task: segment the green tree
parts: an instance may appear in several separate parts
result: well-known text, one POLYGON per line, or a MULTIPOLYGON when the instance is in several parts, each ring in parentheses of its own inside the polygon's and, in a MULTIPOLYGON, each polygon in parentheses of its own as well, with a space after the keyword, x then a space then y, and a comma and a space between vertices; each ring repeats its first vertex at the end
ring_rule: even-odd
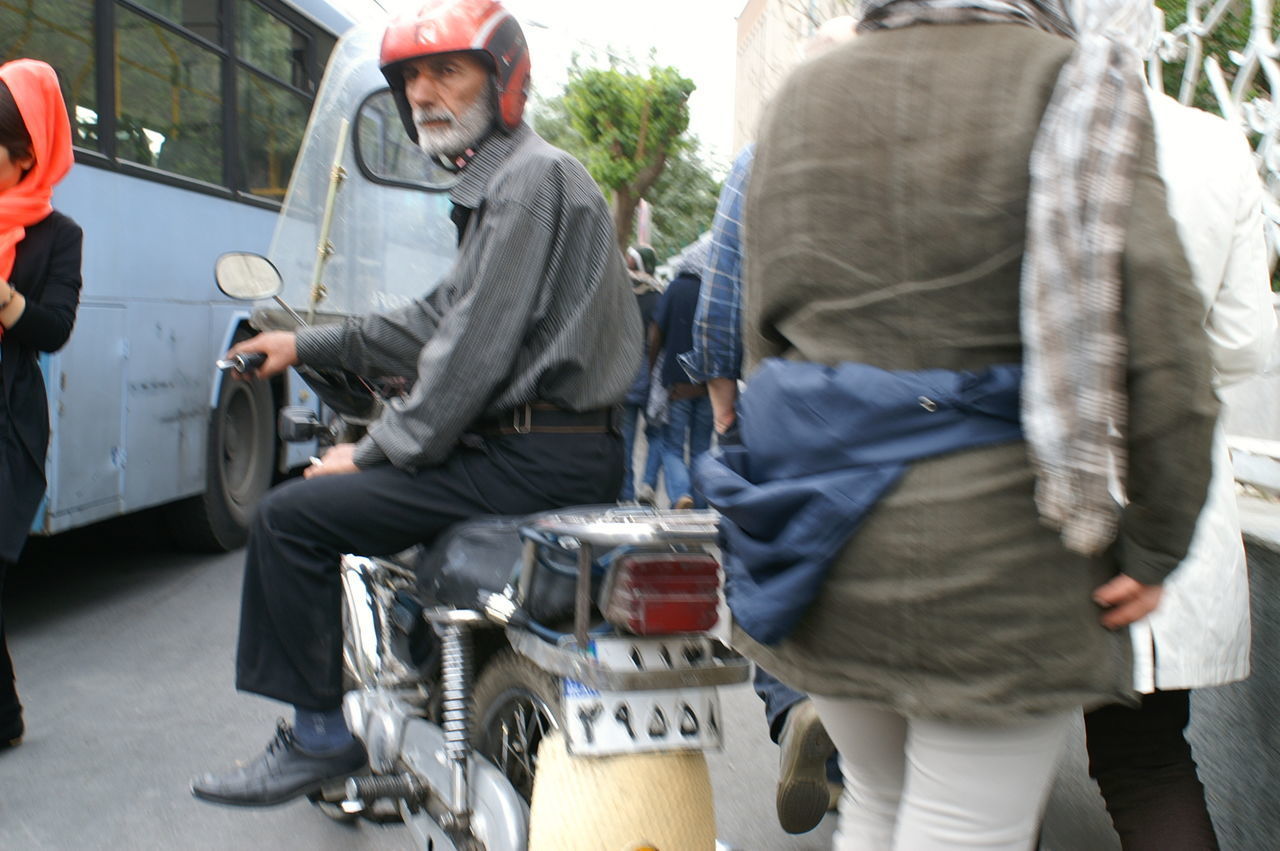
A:
MULTIPOLYGON (((704 162, 696 139, 685 137, 668 154, 665 168, 645 196, 652 209, 652 231, 650 241, 659 258, 666 258, 676 253, 709 227, 713 217, 721 185, 704 162)), ((551 98, 537 100, 533 109, 532 124, 537 133, 552 144, 570 153, 585 163, 590 155, 591 146, 573 125, 562 94, 551 98)), ((629 229, 626 238, 619 231, 619 243, 625 246, 631 241, 629 229)), ((608 186, 601 186, 606 195, 614 194, 608 186)))
POLYGON ((533 129, 547 142, 571 154, 580 161, 585 163, 589 146, 579 133, 572 126, 562 93, 549 98, 536 98, 531 107, 533 129))
POLYGON ((564 115, 570 128, 582 140, 582 147, 575 151, 593 177, 612 198, 614 222, 621 248, 630 241, 636 206, 661 176, 671 158, 690 143, 684 136, 689 121, 688 99, 695 85, 672 67, 651 66, 647 76, 623 69, 616 62, 606 69, 573 67, 562 98, 564 115))
POLYGON ((695 140, 672 157, 663 173, 646 197, 652 208, 651 244, 659 258, 670 257, 693 241, 711 226, 722 183, 714 177, 704 164, 695 140))

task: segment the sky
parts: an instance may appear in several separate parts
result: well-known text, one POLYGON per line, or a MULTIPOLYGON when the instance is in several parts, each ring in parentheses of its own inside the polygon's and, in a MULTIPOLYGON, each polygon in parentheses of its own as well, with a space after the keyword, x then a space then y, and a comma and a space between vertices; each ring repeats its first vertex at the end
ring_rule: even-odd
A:
MULTIPOLYGON (((690 100, 690 132, 700 140, 704 156, 717 173, 722 173, 731 160, 736 20, 748 0, 630 0, 504 0, 504 4, 521 22, 530 45, 535 93, 552 97, 562 89, 572 55, 596 53, 604 65, 607 48, 632 57, 647 68, 650 49, 655 49, 657 63, 673 66, 698 86, 690 100)), ((378 4, 392 10, 412 4, 412 0, 334 0, 359 16, 379 17, 378 4)))

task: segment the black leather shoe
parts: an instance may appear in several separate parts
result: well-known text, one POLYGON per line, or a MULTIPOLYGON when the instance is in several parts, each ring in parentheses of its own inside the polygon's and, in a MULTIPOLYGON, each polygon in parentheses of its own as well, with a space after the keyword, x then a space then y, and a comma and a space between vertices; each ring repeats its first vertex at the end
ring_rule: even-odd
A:
POLYGON ((4 726, 0 731, 0 751, 6 750, 16 747, 21 744, 25 730, 23 721, 20 714, 14 722, 4 726))
POLYGON ((301 748, 288 724, 281 719, 278 723, 276 736, 263 753, 251 762, 240 764, 221 775, 207 774, 195 778, 191 784, 192 794, 197 798, 223 804, 242 806, 269 806, 283 803, 304 795, 317 792, 328 782, 367 772, 368 761, 366 749, 357 738, 350 745, 333 754, 312 755, 301 748))

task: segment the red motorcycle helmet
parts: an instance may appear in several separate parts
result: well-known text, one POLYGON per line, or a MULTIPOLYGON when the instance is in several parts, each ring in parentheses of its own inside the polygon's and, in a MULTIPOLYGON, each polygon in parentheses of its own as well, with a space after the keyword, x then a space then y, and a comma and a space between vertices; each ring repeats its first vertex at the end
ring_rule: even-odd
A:
POLYGON ((496 0, 429 0, 413 11, 403 13, 392 20, 385 31, 380 53, 380 67, 387 80, 410 138, 417 143, 418 134, 405 93, 405 84, 399 65, 405 61, 429 55, 464 51, 480 54, 492 67, 498 103, 496 113, 498 124, 508 133, 520 125, 526 101, 531 67, 527 43, 518 21, 496 0))

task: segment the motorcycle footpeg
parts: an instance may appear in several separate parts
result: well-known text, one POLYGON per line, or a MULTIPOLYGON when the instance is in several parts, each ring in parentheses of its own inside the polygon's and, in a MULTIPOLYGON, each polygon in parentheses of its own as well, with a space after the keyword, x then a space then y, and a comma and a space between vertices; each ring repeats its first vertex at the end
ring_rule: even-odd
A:
POLYGON ((314 803, 324 802, 338 804, 348 800, 347 790, 348 778, 340 778, 325 783, 319 790, 312 792, 307 795, 308 800, 314 803))

